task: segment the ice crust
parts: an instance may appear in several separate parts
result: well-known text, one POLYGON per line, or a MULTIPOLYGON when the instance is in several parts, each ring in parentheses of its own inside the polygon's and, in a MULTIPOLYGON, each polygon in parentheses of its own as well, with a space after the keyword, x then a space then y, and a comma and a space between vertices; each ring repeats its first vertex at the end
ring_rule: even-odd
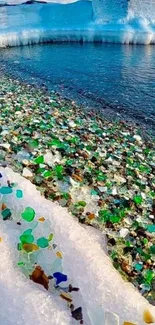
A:
MULTIPOLYGON (((131 10, 124 15, 124 11, 121 15, 119 10, 114 10, 114 14, 109 12, 106 7, 107 14, 100 16, 99 14, 95 15, 93 11, 93 7, 96 7, 97 0, 93 6, 91 1, 76 1, 78 2, 64 4, 58 3, 26 5, 11 7, 4 7, 0 8, 0 47, 15 46, 27 45, 48 42, 105 42, 129 44, 155 44, 155 20, 148 15, 142 14, 142 9, 140 16, 137 16, 137 11, 131 10)), ((96 12, 100 12, 99 5, 97 5, 96 12)), ((98 2, 104 3, 103 1, 99 0, 98 2)))
MULTIPOLYGON (((155 307, 151 306, 138 292, 131 284, 125 282, 113 267, 109 258, 103 248, 105 244, 104 236, 88 227, 80 225, 65 209, 43 198, 33 185, 27 180, 16 174, 9 168, 4 169, 0 167, 0 172, 7 178, 12 182, 18 183, 18 188, 22 189, 24 193, 24 197, 19 200, 12 195, 7 195, 7 203, 10 209, 21 213, 26 206, 30 206, 36 211, 37 215, 43 216, 50 221, 52 230, 54 233, 59 247, 63 254, 63 267, 66 273, 76 286, 80 288, 82 298, 81 303, 84 308, 84 313, 89 315, 84 324, 102 325, 113 325, 118 324, 117 318, 105 312, 116 313, 120 319, 119 324, 122 325, 124 321, 129 321, 140 325, 144 325, 142 318, 144 309, 149 309, 152 314, 155 315, 155 307), (112 324, 110 324, 110 319, 113 319, 112 324)), ((17 227, 11 226, 11 221, 5 221, 0 220, 0 236, 3 240, 0 244, 1 251, 0 256, 1 261, 0 266, 0 286, 1 290, 0 303, 0 324, 6 325, 13 324, 35 325, 52 324, 67 325, 74 323, 61 300, 45 291, 40 285, 35 284, 26 278, 16 266, 17 250, 15 244, 19 235, 19 231, 17 227)))

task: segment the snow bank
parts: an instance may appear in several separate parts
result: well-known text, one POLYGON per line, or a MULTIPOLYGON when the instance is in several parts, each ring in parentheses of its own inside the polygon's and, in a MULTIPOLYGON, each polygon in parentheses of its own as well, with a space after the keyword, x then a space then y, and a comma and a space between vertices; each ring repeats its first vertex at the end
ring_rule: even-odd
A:
MULTIPOLYGON (((28 0, 5 0, 7 1, 3 0, 0 0, 0 4, 4 4, 6 3, 10 5, 19 5, 24 3, 28 0)), ((72 3, 77 1, 79 0, 42 0, 42 2, 49 3, 58 3, 65 4, 72 3)), ((90 1, 92 0, 88 0, 86 1, 90 1)), ((39 0, 35 0, 37 1, 39 0)))
MULTIPOLYGON (((136 290, 132 285, 123 281, 121 277, 113 267, 103 248, 104 242, 104 238, 95 231, 81 225, 73 218, 68 214, 66 210, 51 202, 42 197, 35 187, 29 181, 14 173, 8 168, 5 169, 1 168, 3 179, 7 177, 12 182, 18 183, 18 188, 22 189, 24 193, 24 197, 19 200, 11 194, 6 196, 7 205, 15 212, 15 216, 18 216, 26 206, 31 206, 36 212, 37 216, 44 216, 50 223, 50 227, 55 234, 56 240, 63 255, 63 267, 65 272, 76 286, 80 287, 81 301, 84 309, 83 313, 86 320, 84 324, 103 325, 113 325, 118 324, 117 319, 109 322, 106 312, 115 313, 120 317, 120 325, 123 325, 124 321, 129 321, 139 325, 143 325, 143 314, 144 310, 149 309, 152 314, 155 315, 155 307, 151 306, 136 290)), ((35 284, 26 278, 16 267, 17 250, 15 248, 15 243, 19 234, 19 228, 11 220, 1 221, 0 234, 2 238, 1 246, 0 281, 1 294, 0 303, 0 321, 3 325, 16 324, 42 325, 45 324, 71 324, 72 320, 59 300, 46 292, 40 286, 35 284)))
POLYGON ((150 19, 146 19, 145 16, 137 17, 133 13, 123 18, 116 14, 115 19, 109 20, 107 14, 107 20, 98 19, 94 20, 93 10, 91 1, 76 1, 78 2, 63 5, 59 3, 48 4, 44 5, 40 4, 16 6, 17 7, 4 7, 0 8, 0 47, 15 46, 49 42, 106 42, 130 44, 155 44, 155 22, 150 19))

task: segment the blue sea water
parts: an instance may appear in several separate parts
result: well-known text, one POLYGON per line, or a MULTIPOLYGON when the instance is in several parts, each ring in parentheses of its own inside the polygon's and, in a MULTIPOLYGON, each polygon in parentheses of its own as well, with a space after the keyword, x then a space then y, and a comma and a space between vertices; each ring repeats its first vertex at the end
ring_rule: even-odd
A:
POLYGON ((85 106, 100 109, 107 117, 111 112, 118 116, 124 116, 129 119, 134 119, 139 122, 146 124, 152 127, 155 125, 155 46, 127 46, 116 44, 76 44, 51 44, 9 48, 1 50, 0 55, 1 66, 14 77, 33 83, 43 83, 51 89, 58 91, 64 96, 72 99, 85 106))

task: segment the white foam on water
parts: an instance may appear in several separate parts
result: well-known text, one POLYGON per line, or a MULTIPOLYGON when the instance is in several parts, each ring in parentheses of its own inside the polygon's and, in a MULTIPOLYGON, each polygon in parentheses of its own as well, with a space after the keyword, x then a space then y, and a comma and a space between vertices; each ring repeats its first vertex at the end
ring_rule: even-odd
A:
MULTIPOLYGON (((146 308, 155 316, 155 308, 148 303, 131 284, 125 282, 113 267, 109 258, 102 247, 105 242, 99 234, 80 224, 68 213, 66 209, 61 207, 57 204, 49 201, 42 197, 33 184, 26 180, 8 168, 0 170, 12 182, 18 183, 18 188, 22 189, 24 193, 24 197, 19 200, 7 195, 9 202, 9 208, 16 210, 19 214, 26 206, 30 206, 36 211, 37 215, 43 216, 49 220, 57 242, 63 254, 63 266, 66 273, 75 285, 79 287, 82 297, 82 303, 90 318, 92 325, 107 325, 112 318, 118 325, 117 317, 104 313, 107 311, 117 314, 120 320, 120 325, 125 321, 129 321, 139 325, 144 325, 143 320, 143 313, 146 308)), ((3 292, 3 299, 1 293, 0 314, 0 323, 4 320, 4 325, 15 324, 48 324, 70 324, 71 322, 61 304, 46 292, 37 285, 26 279, 15 266, 15 252, 12 243, 14 242, 17 235, 15 230, 9 228, 9 220, 7 221, 1 221, 1 234, 3 241, 0 245, 1 249, 0 278, 0 287, 3 292), (14 311, 17 307, 17 312, 14 311)))

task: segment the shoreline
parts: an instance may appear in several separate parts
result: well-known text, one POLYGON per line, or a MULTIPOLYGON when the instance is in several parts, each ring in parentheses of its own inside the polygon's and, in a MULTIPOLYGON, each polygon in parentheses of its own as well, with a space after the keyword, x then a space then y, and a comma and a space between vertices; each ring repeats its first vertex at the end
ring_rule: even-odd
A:
POLYGON ((147 141, 153 141, 155 148, 155 120, 150 116, 144 116, 144 112, 134 112, 125 107, 112 104, 109 103, 105 100, 100 98, 93 100, 92 95, 88 94, 83 94, 77 90, 77 95, 75 94, 68 93, 68 90, 63 89, 57 85, 51 84, 47 81, 38 77, 36 77, 31 80, 27 77, 23 80, 21 75, 14 75, 10 70, 11 66, 7 72, 7 68, 2 67, 0 71, 0 74, 4 75, 9 79, 10 78, 16 82, 17 79, 20 84, 24 86, 31 85, 34 89, 42 91, 45 96, 50 96, 51 93, 54 93, 60 100, 64 100, 68 105, 72 104, 75 109, 75 107, 85 112, 86 115, 89 112, 93 116, 113 123, 117 123, 121 122, 126 124, 128 128, 129 127, 134 127, 142 136, 147 141))
POLYGON ((121 274, 123 278, 133 283, 141 293, 151 304, 155 305, 154 287, 155 277, 153 270, 155 263, 154 229, 155 215, 154 197, 155 199, 155 180, 154 176, 155 164, 154 138, 151 143, 142 137, 139 129, 134 125, 127 124, 123 121, 118 122, 106 120, 94 112, 89 112, 78 106, 73 102, 64 99, 54 92, 47 92, 33 86, 20 83, 2 76, 0 87, 1 93, 0 103, 2 112, 0 119, 1 123, 0 146, 0 158, 3 165, 7 164, 14 170, 30 180, 45 197, 57 202, 68 209, 80 222, 101 230, 107 235, 107 249, 115 267, 121 274))

